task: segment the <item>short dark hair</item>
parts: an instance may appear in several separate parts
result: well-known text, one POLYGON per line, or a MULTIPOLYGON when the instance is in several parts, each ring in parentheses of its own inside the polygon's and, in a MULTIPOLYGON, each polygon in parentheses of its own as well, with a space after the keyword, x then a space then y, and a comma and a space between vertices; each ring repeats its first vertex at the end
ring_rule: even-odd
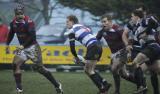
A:
POLYGON ((105 18, 106 18, 111 21, 113 18, 113 17, 114 16, 105 14, 101 16, 101 20, 105 18))
POLYGON ((66 17, 68 18, 66 19, 70 19, 68 20, 73 21, 74 25, 75 24, 79 23, 78 18, 74 15, 70 15, 66 17))
POLYGON ((146 11, 147 9, 147 8, 144 4, 140 3, 137 7, 137 9, 140 9, 141 7, 142 11, 146 11))
POLYGON ((132 13, 136 16, 140 17, 141 18, 145 17, 144 16, 144 14, 142 10, 134 10, 132 13))
POLYGON ((22 11, 24 14, 24 5, 22 4, 16 4, 14 9, 15 13, 19 11, 22 11))

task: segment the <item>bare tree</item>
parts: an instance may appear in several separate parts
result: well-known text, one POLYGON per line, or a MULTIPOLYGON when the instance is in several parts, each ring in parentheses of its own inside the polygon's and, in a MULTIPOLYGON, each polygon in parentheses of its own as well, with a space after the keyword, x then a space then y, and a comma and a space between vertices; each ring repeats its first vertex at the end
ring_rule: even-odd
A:
POLYGON ((54 9, 55 9, 58 4, 58 2, 56 2, 56 3, 52 5, 50 4, 50 0, 41 0, 41 2, 43 6, 42 14, 45 20, 45 24, 49 24, 49 21, 52 17, 52 13, 54 9))
POLYGON ((24 6, 34 10, 37 11, 41 12, 45 22, 45 24, 49 24, 49 22, 52 17, 52 13, 54 9, 55 9, 58 4, 59 3, 55 1, 55 3, 53 4, 50 2, 53 0, 40 0, 40 2, 42 6, 43 7, 38 7, 37 5, 33 3, 34 1, 35 0, 30 0, 33 2, 27 1, 24 2, 24 0, 15 0, 16 3, 20 3, 24 5, 24 6), (31 3, 28 3, 29 2, 31 3))

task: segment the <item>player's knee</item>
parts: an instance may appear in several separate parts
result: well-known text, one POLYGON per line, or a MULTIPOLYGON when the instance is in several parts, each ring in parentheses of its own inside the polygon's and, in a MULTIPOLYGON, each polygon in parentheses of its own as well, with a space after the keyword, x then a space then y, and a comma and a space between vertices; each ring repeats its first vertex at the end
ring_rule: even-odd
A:
POLYGON ((111 68, 111 70, 113 73, 117 71, 117 70, 116 66, 112 65, 111 68))
POLYGON ((13 70, 15 71, 19 69, 20 69, 21 64, 17 62, 15 62, 17 63, 13 62, 12 67, 13 70))
POLYGON ((91 75, 95 73, 94 70, 86 69, 85 68, 85 72, 87 75, 91 75))
POLYGON ((113 65, 112 63, 111 68, 112 73, 117 73, 118 69, 118 65, 114 64, 113 65))

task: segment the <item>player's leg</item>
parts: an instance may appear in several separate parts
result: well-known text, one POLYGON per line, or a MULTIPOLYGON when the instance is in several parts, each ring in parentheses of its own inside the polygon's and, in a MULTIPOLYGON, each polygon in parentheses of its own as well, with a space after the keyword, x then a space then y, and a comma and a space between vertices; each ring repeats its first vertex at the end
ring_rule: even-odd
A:
POLYGON ((100 94, 102 93, 103 94, 103 91, 105 94, 106 90, 107 92, 110 86, 110 84, 107 84, 109 83, 98 74, 100 73, 95 72, 95 66, 97 62, 98 61, 92 60, 86 60, 86 63, 84 68, 85 72, 90 78, 99 89, 101 93, 100 94))
MULTIPOLYGON (((131 82, 135 84, 137 84, 137 82, 135 78, 135 73, 136 71, 137 73, 136 69, 134 73, 134 69, 133 71, 129 71, 126 69, 126 65, 123 65, 125 66, 122 66, 119 72, 119 74, 122 78, 131 82)), ((123 54, 119 56, 121 56, 120 61, 124 63, 125 64, 128 62, 128 54, 127 56, 128 52, 122 50, 122 53, 120 54, 123 54)), ((132 62, 134 59, 140 51, 139 49, 137 50, 138 49, 134 47, 132 50, 131 54, 131 58, 130 56, 129 58, 132 62)), ((142 82, 143 80, 143 86, 146 87, 145 77, 144 76, 142 82)), ((146 94, 146 92, 143 92, 143 94, 146 94)), ((137 88, 139 87, 138 85, 137 88)))
POLYGON ((159 91, 159 86, 158 77, 157 73, 156 73, 152 71, 151 73, 151 77, 150 80, 151 78, 151 83, 153 88, 154 94, 160 94, 159 91))
POLYGON ((158 74, 160 74, 160 60, 159 59, 155 61, 152 65, 148 66, 150 68, 148 69, 158 74))
POLYGON ((43 65, 35 64, 33 67, 33 69, 41 74, 53 84, 56 89, 57 93, 59 94, 63 94, 62 86, 60 82, 57 81, 51 73, 51 72, 46 69, 43 65))
MULTIPOLYGON (((129 71, 126 69, 126 65, 124 65, 119 72, 119 74, 122 78, 135 84, 136 84, 136 79, 135 81, 134 72, 133 71, 129 71)), ((139 51, 136 50, 134 46, 133 49, 132 49, 130 57, 128 57, 128 52, 124 52, 123 54, 124 56, 120 58, 124 58, 120 60, 122 61, 120 62, 124 62, 125 64, 134 60, 134 59, 139 52, 139 51), (126 55, 125 56, 125 54, 126 54, 126 55)), ((132 68, 132 67, 131 66, 131 68, 132 68)))
POLYGON ((46 69, 43 65, 42 62, 42 58, 40 46, 38 44, 31 46, 28 50, 28 57, 33 61, 35 65, 34 64, 33 69, 40 73, 41 74, 51 82, 54 86, 55 87, 58 94, 63 94, 62 86, 60 82, 57 81, 51 73, 51 72, 46 69))
POLYGON ((125 65, 128 60, 127 58, 127 54, 128 52, 124 49, 123 49, 119 51, 112 56, 112 61, 111 68, 113 75, 113 76, 115 83, 115 94, 119 94, 120 84, 120 77, 119 76, 123 77, 122 78, 132 82, 135 83, 134 75, 126 69, 126 65, 125 65))
POLYGON ((23 92, 22 85, 22 81, 21 74, 22 76, 21 69, 22 68, 20 68, 22 64, 26 61, 26 57, 24 53, 22 52, 24 51, 21 51, 17 54, 19 55, 15 55, 13 61, 13 74, 15 79, 16 85, 17 93, 22 93, 23 92))
POLYGON ((120 94, 120 82, 121 78, 120 80, 120 75, 115 73, 112 73, 113 75, 115 87, 115 93, 113 94, 120 94))
POLYGON ((135 93, 137 94, 142 92, 146 90, 148 89, 144 86, 144 76, 143 71, 141 67, 141 63, 142 64, 150 59, 144 54, 143 53, 139 53, 133 61, 133 62, 135 69, 134 75, 136 83, 138 87, 137 91, 135 93))
POLYGON ((156 60, 152 65, 149 65, 149 69, 151 73, 151 78, 150 76, 152 86, 153 88, 154 94, 160 94, 159 89, 159 84, 158 77, 158 73, 160 73, 160 60, 156 60))
POLYGON ((94 45, 93 45, 87 48, 87 52, 85 57, 86 61, 86 63, 84 67, 85 72, 90 78, 98 88, 100 92, 100 94, 104 94, 107 93, 108 89, 110 88, 111 84, 110 84, 103 78, 98 74, 100 73, 95 72, 95 67, 97 62, 100 58, 102 53, 102 46, 100 44, 96 44, 94 45))
POLYGON ((111 70, 113 75, 115 87, 115 94, 120 94, 120 80, 119 69, 120 63, 119 58, 115 58, 113 57, 111 61, 111 70))
POLYGON ((145 50, 142 51, 142 53, 144 53, 149 59, 149 61, 147 62, 145 62, 148 68, 151 72, 151 82, 153 87, 154 93, 155 94, 159 94, 159 92, 158 88, 159 88, 158 84, 158 80, 157 75, 160 71, 160 62, 159 58, 160 48, 159 44, 155 43, 152 44, 147 46, 145 50))

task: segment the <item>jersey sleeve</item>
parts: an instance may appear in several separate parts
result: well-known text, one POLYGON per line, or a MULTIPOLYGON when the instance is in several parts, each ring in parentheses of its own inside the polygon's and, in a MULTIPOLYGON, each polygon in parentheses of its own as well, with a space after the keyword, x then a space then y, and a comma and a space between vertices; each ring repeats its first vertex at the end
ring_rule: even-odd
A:
POLYGON ((103 29, 99 31, 98 32, 96 36, 97 40, 101 40, 101 39, 103 35, 103 29))
POLYGON ((74 33, 71 33, 67 36, 69 36, 70 48, 71 52, 74 57, 77 57, 77 54, 75 48, 75 34, 74 33))
POLYGON ((6 45, 9 45, 13 38, 15 34, 14 30, 13 29, 13 23, 10 23, 10 30, 8 34, 6 45))
POLYGON ((158 27, 158 23, 153 19, 151 18, 144 21, 146 22, 143 22, 143 27, 146 27, 145 32, 148 33, 149 33, 153 30, 151 29, 156 29, 158 27))

